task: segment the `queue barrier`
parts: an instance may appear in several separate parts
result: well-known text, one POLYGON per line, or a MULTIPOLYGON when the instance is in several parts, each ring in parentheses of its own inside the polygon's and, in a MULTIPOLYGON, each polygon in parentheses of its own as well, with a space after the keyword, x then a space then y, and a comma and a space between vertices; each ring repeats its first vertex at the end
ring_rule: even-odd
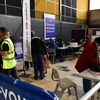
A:
POLYGON ((54 93, 43 89, 34 85, 32 85, 24 81, 19 80, 14 78, 10 76, 5 75, 1 73, 0 74, 0 100, 59 100, 59 99, 54 93))

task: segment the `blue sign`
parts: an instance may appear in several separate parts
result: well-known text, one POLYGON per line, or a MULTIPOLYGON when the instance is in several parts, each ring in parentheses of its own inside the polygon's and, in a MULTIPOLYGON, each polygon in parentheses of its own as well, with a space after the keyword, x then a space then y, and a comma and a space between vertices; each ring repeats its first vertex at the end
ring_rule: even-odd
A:
POLYGON ((39 87, 35 86, 23 81, 18 80, 13 78, 0 73, 0 100, 59 100, 57 96, 52 92, 45 90, 39 87))
POLYGON ((55 15, 51 14, 48 14, 44 13, 44 38, 46 39, 55 38, 56 37, 55 28, 55 15))
POLYGON ((46 20, 46 38, 55 38, 56 37, 55 34, 55 19, 49 18, 44 19, 46 20))
POLYGON ((23 58, 22 44, 21 42, 14 42, 15 51, 15 55, 16 59, 20 59, 23 58))

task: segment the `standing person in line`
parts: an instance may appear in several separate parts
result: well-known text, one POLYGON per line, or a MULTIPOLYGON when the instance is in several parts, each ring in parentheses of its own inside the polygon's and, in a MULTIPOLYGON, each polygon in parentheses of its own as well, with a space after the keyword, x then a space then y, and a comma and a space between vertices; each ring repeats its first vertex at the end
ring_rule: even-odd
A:
POLYGON ((14 47, 13 43, 9 37, 9 33, 7 29, 4 27, 0 27, 0 40, 2 40, 1 47, 0 55, 2 56, 2 62, 3 60, 2 68, 3 72, 2 70, 3 73, 8 75, 12 75, 13 77, 18 79, 18 78, 15 67, 16 65, 15 54, 14 47))
POLYGON ((46 48, 44 43, 40 37, 34 36, 35 34, 35 32, 33 32, 31 33, 32 37, 31 35, 32 38, 31 43, 31 48, 32 58, 34 66, 34 79, 37 80, 38 78, 42 80, 44 77, 44 73, 43 60, 44 55, 47 55, 46 48))
MULTIPOLYGON (((90 69, 97 72, 100 72, 100 37, 96 38, 95 38, 94 42, 93 40, 92 42, 87 40, 88 43, 86 43, 83 53, 81 54, 75 66, 75 67, 79 73, 80 72, 81 72, 89 68, 90 69)), ((91 80, 85 79, 83 79, 83 88, 85 93, 87 92, 91 89, 92 83, 91 85, 91 80)))

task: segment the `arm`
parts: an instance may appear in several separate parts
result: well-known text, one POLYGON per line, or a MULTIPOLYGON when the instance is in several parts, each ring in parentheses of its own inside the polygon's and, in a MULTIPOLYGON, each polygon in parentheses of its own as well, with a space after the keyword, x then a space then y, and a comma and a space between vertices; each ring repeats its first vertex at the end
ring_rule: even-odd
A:
POLYGON ((85 53, 84 51, 85 58, 87 62, 89 65, 100 64, 100 61, 96 59, 97 53, 97 51, 95 43, 91 44, 85 48, 85 53), (92 45, 92 46, 91 47, 91 45, 92 45))
POLYGON ((9 48, 8 44, 4 43, 2 47, 2 51, 1 49, 0 54, 2 56, 6 56, 8 54, 9 48))
POLYGON ((8 51, 0 51, 0 55, 5 56, 7 55, 8 51))
POLYGON ((47 54, 46 47, 44 42, 41 40, 41 43, 45 53, 46 56, 47 54))
POLYGON ((59 46, 55 43, 54 43, 56 48, 55 49, 59 48, 57 47, 59 46))

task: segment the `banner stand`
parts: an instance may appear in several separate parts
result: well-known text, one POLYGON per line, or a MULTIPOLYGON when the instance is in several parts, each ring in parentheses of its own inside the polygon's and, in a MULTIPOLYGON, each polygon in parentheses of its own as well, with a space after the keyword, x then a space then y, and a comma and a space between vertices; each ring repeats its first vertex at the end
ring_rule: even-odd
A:
POLYGON ((22 16, 23 20, 23 44, 24 42, 23 47, 23 70, 24 72, 22 76, 26 76, 24 77, 28 76, 30 76, 26 74, 26 69, 24 63, 26 61, 30 62, 28 61, 30 60, 29 57, 31 57, 31 44, 30 46, 31 42, 31 23, 30 10, 30 0, 23 0, 22 12, 23 18, 22 16))

